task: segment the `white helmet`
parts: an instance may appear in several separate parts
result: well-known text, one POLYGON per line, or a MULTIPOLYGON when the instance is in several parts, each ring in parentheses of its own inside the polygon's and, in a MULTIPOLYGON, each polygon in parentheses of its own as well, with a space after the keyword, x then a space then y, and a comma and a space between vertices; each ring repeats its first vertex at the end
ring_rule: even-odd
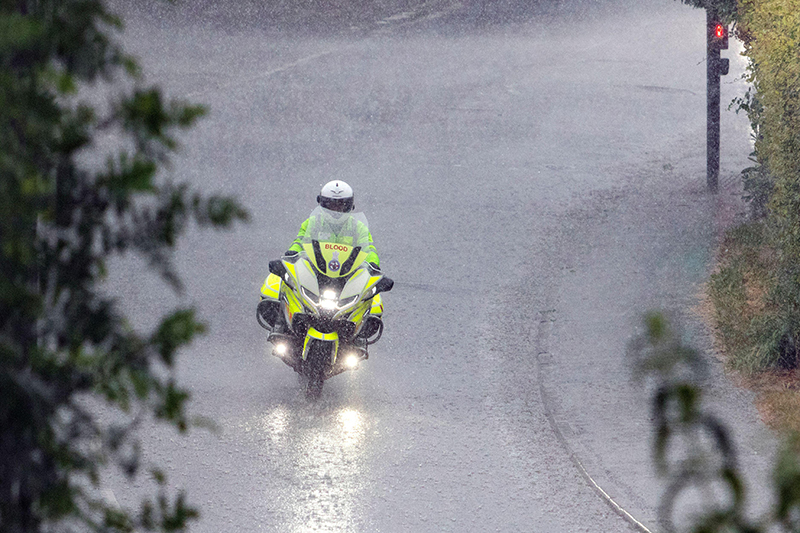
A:
POLYGON ((322 207, 330 210, 344 213, 352 211, 354 207, 354 197, 352 188, 346 183, 339 180, 331 181, 324 185, 317 199, 318 204, 322 207))

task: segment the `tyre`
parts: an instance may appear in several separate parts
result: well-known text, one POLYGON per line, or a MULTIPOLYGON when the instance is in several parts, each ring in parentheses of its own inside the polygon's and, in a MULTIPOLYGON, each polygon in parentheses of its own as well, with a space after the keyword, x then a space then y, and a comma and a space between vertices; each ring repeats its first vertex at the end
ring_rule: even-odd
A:
POLYGON ((305 389, 306 397, 310 400, 316 400, 320 397, 323 387, 325 371, 328 367, 331 356, 331 344, 312 340, 309 349, 308 355, 305 364, 304 374, 308 377, 305 389))

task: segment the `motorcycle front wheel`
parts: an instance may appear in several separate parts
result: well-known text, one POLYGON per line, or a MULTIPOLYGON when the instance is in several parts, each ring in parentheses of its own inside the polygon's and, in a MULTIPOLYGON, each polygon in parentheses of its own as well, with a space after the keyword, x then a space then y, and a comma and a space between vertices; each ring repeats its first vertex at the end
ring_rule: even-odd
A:
POLYGON ((325 370, 330 361, 332 348, 330 344, 312 340, 309 349, 306 361, 306 370, 305 374, 307 378, 305 386, 305 391, 307 399, 312 400, 317 400, 321 395, 323 387, 325 370))

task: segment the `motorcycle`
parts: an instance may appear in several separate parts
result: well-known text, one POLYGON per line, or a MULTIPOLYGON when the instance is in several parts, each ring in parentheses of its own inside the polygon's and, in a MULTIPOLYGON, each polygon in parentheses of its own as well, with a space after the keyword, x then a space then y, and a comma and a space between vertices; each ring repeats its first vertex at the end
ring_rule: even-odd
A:
POLYGON ((273 345, 272 353, 300 375, 308 399, 320 397, 324 381, 343 372, 356 369, 369 355, 369 347, 377 342, 383 334, 383 306, 381 293, 391 291, 394 282, 366 260, 367 254, 364 250, 369 243, 363 239, 368 233, 366 218, 360 213, 337 213, 318 206, 312 213, 300 253, 286 255, 269 263, 269 274, 261 289, 261 299, 257 307, 257 322, 269 332, 267 340, 273 345))

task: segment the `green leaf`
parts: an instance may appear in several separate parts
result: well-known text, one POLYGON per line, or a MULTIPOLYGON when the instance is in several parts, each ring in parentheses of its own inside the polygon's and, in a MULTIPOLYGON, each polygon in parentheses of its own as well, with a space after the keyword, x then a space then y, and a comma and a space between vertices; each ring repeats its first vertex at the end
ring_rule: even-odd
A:
POLYGON ((115 86, 120 74, 141 80, 141 67, 115 40, 123 21, 108 11, 103 0, 37 1, 4 2, 0 10, 0 201, 0 252, 4 271, 0 279, 0 388, 8 415, 0 426, 0 470, 4 487, 20 487, 21 496, 14 501, 0 498, 0 529, 12 531, 102 531, 181 530, 197 513, 180 497, 172 504, 162 494, 157 505, 145 502, 135 519, 125 511, 111 508, 92 492, 112 465, 132 477, 140 476, 136 423, 109 426, 106 422, 154 415, 185 431, 189 426, 184 409, 190 395, 172 380, 165 381, 165 366, 173 366, 179 350, 205 329, 192 310, 181 310, 165 318, 149 337, 141 339, 119 310, 113 288, 99 283, 116 263, 114 254, 132 251, 179 289, 170 258, 171 249, 192 219, 211 226, 227 226, 247 215, 232 198, 214 198, 196 209, 190 201, 188 184, 159 182, 159 178, 178 145, 175 134, 194 124, 206 108, 164 98, 159 87, 115 86), (84 87, 100 79, 127 95, 107 106, 84 87), (93 152, 105 149, 107 166, 98 173, 93 152), (115 412, 96 408, 103 399, 115 412), (82 93, 93 97, 81 104, 82 93))
POLYGON ((131 157, 127 152, 119 154, 117 160, 108 159, 106 175, 102 177, 102 182, 107 184, 110 190, 117 196, 126 197, 132 193, 155 192, 154 178, 158 168, 156 162, 137 154, 131 157))
POLYGON ((9 13, 4 11, 0 11, 0 54, 8 53, 13 50, 19 50, 31 47, 42 37, 44 28, 42 22, 32 17, 23 15, 16 12, 9 13))
POLYGON ((173 381, 169 381, 161 393, 162 399, 156 410, 156 416, 165 420, 172 422, 181 432, 185 432, 188 428, 188 423, 185 417, 184 407, 190 396, 186 390, 180 389, 173 381))
POLYGON ((175 312, 170 316, 163 320, 152 340, 163 362, 169 366, 173 364, 175 351, 182 346, 189 344, 194 338, 197 335, 205 332, 205 326, 195 320, 195 311, 192 309, 184 309, 175 312))

